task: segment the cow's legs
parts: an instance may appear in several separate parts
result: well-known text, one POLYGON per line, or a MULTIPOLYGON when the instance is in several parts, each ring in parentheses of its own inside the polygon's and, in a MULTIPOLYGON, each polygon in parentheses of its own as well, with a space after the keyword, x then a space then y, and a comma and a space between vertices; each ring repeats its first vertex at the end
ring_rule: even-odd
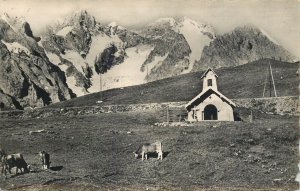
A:
POLYGON ((148 159, 147 156, 147 152, 145 155, 146 161, 148 159))
POLYGON ((162 161, 163 157, 163 153, 162 152, 158 152, 158 159, 157 157, 158 161, 160 158, 162 161))
POLYGON ((12 168, 8 167, 8 171, 11 175, 12 174, 11 169, 12 168))
POLYGON ((144 159, 144 154, 146 153, 142 152, 142 162, 144 159))

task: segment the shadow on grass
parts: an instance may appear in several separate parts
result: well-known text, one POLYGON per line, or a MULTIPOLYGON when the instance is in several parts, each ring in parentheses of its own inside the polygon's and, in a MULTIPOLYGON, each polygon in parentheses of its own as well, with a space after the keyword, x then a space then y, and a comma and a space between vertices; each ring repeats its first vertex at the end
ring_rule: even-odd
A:
POLYGON ((63 166, 56 166, 54 167, 50 167, 50 170, 55 171, 59 171, 63 169, 63 166))
POLYGON ((163 158, 167 157, 168 156, 170 152, 166 151, 168 152, 163 152, 163 158))
MULTIPOLYGON (((158 156, 158 153, 154 152, 150 152, 152 153, 148 153, 147 156, 148 159, 152 158, 156 158, 157 160, 158 156)), ((164 158, 168 156, 170 152, 163 152, 163 158, 164 158)), ((141 159, 142 157, 140 154, 137 159, 141 159)))

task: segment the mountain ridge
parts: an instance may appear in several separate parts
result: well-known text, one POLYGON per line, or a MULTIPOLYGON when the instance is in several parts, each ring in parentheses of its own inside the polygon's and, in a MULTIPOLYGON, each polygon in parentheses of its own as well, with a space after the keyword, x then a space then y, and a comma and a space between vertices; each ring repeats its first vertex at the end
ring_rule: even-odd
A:
POLYGON ((15 60, 13 66, 21 72, 15 75, 26 76, 18 79, 14 76, 0 78, 5 87, 0 87, 1 97, 1 102, 16 108, 39 107, 52 103, 108 89, 141 84, 165 78, 202 70, 208 67, 216 68, 236 66, 263 58, 274 58, 291 61, 293 56, 271 40, 270 36, 256 28, 247 26, 238 28, 231 32, 223 35, 216 34, 212 26, 194 21, 186 17, 176 18, 163 18, 151 23, 140 30, 132 31, 128 28, 120 26, 115 22, 104 25, 99 22, 86 11, 78 11, 53 26, 48 26, 46 32, 40 37, 34 36, 29 24, 23 19, 10 19, 7 14, 0 18, 0 24, 4 30, 0 34, 1 53, 2 57, 0 68, 3 73, 10 66, 4 63, 8 60, 15 60), (18 88, 29 93, 25 95, 18 94, 9 81, 20 84, 18 88), (20 65, 24 61, 29 66, 43 68, 41 73, 38 69, 32 70, 20 65), (37 81, 36 75, 41 76, 41 80, 37 81), (49 74, 56 76, 49 77, 49 74), (7 80, 14 77, 14 80, 7 80), (50 90, 53 85, 54 89, 50 90), (32 91, 37 93, 30 93, 32 91))

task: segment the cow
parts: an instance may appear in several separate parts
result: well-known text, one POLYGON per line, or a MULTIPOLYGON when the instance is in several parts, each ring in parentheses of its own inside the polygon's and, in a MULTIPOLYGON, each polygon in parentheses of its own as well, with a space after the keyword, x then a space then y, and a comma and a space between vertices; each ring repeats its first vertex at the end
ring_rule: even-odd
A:
POLYGON ((142 144, 144 145, 140 146, 136 152, 133 152, 135 156, 136 160, 141 153, 142 157, 142 159, 143 161, 145 156, 146 161, 148 157, 147 156, 148 153, 154 153, 154 152, 158 153, 158 158, 156 159, 161 159, 161 160, 163 159, 162 144, 161 142, 157 142, 150 144, 151 143, 142 144))
POLYGON ((51 168, 50 167, 50 162, 51 164, 50 159, 50 154, 46 153, 48 152, 42 151, 38 153, 39 156, 42 163, 42 168, 43 170, 51 168))
POLYGON ((0 160, 1 170, 1 174, 3 174, 5 170, 5 162, 6 152, 2 149, 0 147, 0 160))
POLYGON ((4 158, 4 172, 6 177, 6 175, 7 170, 11 175, 11 169, 14 167, 16 167, 16 175, 18 172, 18 170, 20 170, 22 174, 22 170, 23 168, 23 172, 27 173, 30 172, 30 166, 28 165, 27 164, 23 157, 23 155, 19 153, 14 154, 6 155, 4 158))

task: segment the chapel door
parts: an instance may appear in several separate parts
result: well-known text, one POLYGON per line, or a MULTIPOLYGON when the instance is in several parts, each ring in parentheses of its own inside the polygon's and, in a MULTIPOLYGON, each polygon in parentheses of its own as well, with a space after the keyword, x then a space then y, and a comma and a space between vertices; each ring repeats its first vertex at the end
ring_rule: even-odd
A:
POLYGON ((204 120, 218 120, 218 113, 217 109, 214 105, 210 104, 211 105, 207 105, 204 109, 204 120))

